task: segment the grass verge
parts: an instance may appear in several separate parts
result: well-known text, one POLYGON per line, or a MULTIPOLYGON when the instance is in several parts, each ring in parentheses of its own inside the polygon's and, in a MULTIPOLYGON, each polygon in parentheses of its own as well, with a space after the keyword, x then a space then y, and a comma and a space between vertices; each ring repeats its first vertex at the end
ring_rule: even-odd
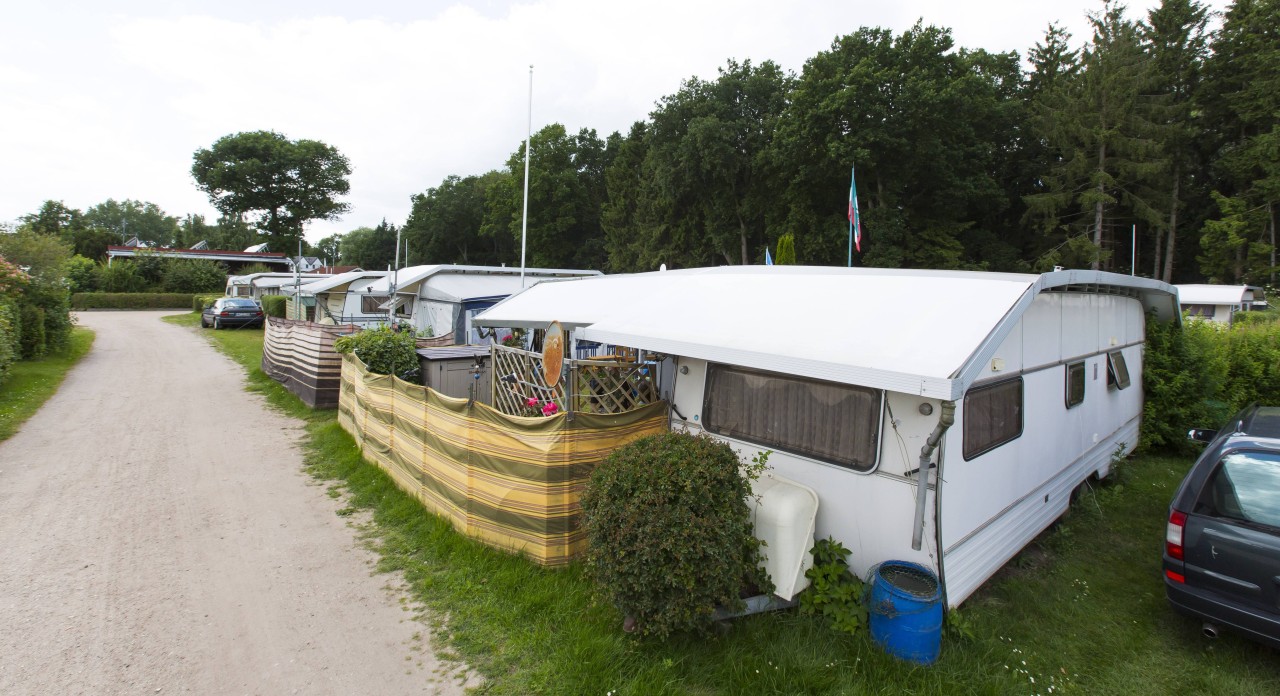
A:
POLYGON ((88 328, 77 326, 72 329, 68 347, 61 351, 38 359, 22 361, 13 364, 9 378, 0 387, 0 441, 4 441, 16 433, 20 426, 28 419, 55 393, 67 374, 91 348, 95 334, 88 328))
MULTIPOLYGON (((1085 495, 1066 519, 1038 539, 957 612, 964 630, 947 633, 940 662, 927 669, 889 659, 864 635, 836 635, 817 619, 790 611, 747 617, 710 636, 682 636, 660 643, 623 635, 618 612, 594 602, 592 589, 578 567, 551 571, 462 537, 447 523, 428 514, 376 467, 363 461, 351 438, 337 425, 333 412, 310 412, 284 390, 260 372, 261 332, 210 331, 205 334, 248 369, 250 387, 309 423, 308 466, 312 475, 346 489, 350 506, 338 514, 367 509, 372 515, 371 541, 381 555, 380 570, 402 570, 413 594, 438 622, 446 647, 487 679, 479 692, 497 694, 1122 694, 1176 692, 1207 694, 1274 693, 1280 671, 1275 652, 1228 634, 1214 643, 1199 637, 1199 624, 1170 612, 1164 599, 1159 566, 1167 503, 1190 460, 1147 455, 1126 463, 1118 480, 1085 495)), ((199 317, 168 320, 195 325, 199 317)))

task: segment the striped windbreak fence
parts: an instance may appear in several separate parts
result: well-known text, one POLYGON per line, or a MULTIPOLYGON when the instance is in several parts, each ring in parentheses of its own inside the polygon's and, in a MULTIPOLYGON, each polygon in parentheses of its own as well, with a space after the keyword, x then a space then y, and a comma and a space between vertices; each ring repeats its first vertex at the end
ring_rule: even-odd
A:
POLYGON ((400 487, 416 496, 428 510, 449 519, 457 530, 492 546, 521 553, 546 567, 566 564, 585 550, 586 539, 581 524, 580 493, 594 467, 616 448, 642 436, 668 430, 667 403, 659 402, 620 414, 559 413, 549 417, 508 416, 484 404, 450 397, 391 376, 369 373, 355 356, 343 355, 338 422, 357 440, 365 456, 386 471, 400 487))
POLYGON ((268 316, 265 330, 261 370, 288 388, 311 408, 334 408, 338 403, 341 367, 341 356, 333 349, 336 337, 356 331, 357 327, 350 325, 323 325, 311 322, 268 316))

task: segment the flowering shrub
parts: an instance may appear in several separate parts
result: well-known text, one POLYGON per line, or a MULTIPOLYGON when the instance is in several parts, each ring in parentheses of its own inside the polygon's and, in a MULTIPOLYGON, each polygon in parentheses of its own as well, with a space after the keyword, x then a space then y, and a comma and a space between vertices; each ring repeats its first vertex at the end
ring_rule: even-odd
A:
POLYGON ((30 283, 30 277, 16 265, 7 261, 4 257, 0 255, 0 296, 14 296, 24 287, 30 283))

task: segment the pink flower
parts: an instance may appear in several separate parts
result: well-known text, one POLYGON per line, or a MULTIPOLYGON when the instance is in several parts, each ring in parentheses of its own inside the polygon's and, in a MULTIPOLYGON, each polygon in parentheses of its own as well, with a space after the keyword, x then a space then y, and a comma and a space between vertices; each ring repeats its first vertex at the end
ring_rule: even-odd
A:
POLYGON ((552 402, 548 402, 543 406, 542 410, 543 416, 550 416, 554 414, 558 411, 558 407, 556 403, 552 402))
POLYGON ((538 406, 539 400, 533 397, 529 397, 526 401, 526 406, 533 408, 538 406))

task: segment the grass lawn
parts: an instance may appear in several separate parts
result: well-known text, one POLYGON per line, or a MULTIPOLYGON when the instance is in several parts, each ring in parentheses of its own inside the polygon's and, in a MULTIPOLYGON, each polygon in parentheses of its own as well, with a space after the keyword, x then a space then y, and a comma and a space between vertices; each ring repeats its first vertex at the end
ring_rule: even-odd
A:
POLYGON ((0 387, 0 441, 4 441, 16 433, 20 426, 36 412, 57 390, 68 372, 91 348, 95 335, 89 328, 73 327, 68 347, 62 351, 34 360, 19 361, 13 364, 9 377, 0 387))
MULTIPOLYGON (((333 412, 312 412, 260 372, 261 331, 205 331, 207 337, 247 367, 250 389, 264 392, 271 402, 308 421, 310 472, 350 496, 342 515, 363 508, 372 512, 371 543, 381 552, 381 570, 403 570, 416 598, 437 618, 450 650, 488 679, 481 693, 504 694, 1145 694, 1149 693, 1266 694, 1280 690, 1280 654, 1230 635, 1211 643, 1199 636, 1199 624, 1172 613, 1164 599, 1159 567, 1167 504, 1191 459, 1147 455, 1121 466, 1116 481, 1084 496, 1068 516, 1004 569, 957 612, 963 629, 947 632, 940 661, 931 668, 914 667, 883 655, 866 634, 851 636, 834 633, 818 620, 792 610, 738 620, 711 636, 685 636, 663 642, 636 639, 621 632, 621 615, 597 602, 579 567, 551 571, 469 540, 427 513, 374 466, 363 462, 350 437, 338 427, 333 412)), ((165 320, 197 326, 197 314, 165 320)))

